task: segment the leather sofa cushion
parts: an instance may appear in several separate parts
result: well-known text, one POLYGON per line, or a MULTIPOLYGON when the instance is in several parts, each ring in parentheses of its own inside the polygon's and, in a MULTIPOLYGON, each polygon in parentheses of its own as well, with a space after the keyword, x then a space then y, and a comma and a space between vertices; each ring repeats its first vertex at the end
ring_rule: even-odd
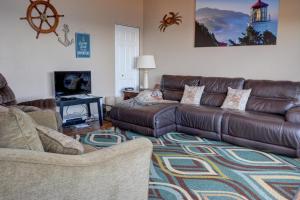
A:
POLYGON ((297 149, 299 145, 300 141, 300 125, 289 123, 285 121, 284 117, 277 115, 266 114, 251 112, 231 112, 225 114, 222 123, 222 133, 238 138, 242 138, 254 141, 275 145, 284 146, 290 148, 297 149))
POLYGON ((163 75, 161 81, 161 91, 162 89, 164 99, 167 100, 180 101, 182 98, 185 86, 185 85, 192 86, 199 86, 199 81, 200 77, 186 76, 179 76, 167 75, 163 75))
POLYGON ((244 81, 246 81, 242 78, 227 78, 207 77, 201 77, 199 84, 200 85, 206 86, 205 87, 205 88, 203 96, 201 100, 201 105, 205 105, 219 107, 222 105, 227 95, 228 90, 228 86, 234 89, 243 89, 244 81))
POLYGON ((166 100, 179 101, 177 102, 181 101, 181 100, 183 96, 184 91, 181 91, 177 90, 179 91, 164 90, 163 93, 163 98, 166 100))
POLYGON ((129 123, 117 120, 112 119, 112 121, 113 125, 121 129, 126 130, 132 131, 146 136, 155 137, 159 137, 166 134, 171 132, 176 131, 176 127, 175 123, 161 128, 155 128, 155 129, 147 127, 141 126, 134 124, 129 123))
POLYGON ((185 87, 185 85, 192 86, 198 86, 200 77, 195 76, 176 76, 168 75, 164 75, 162 76, 161 85, 161 89, 164 90, 179 90, 183 91, 185 87))
POLYGON ((205 90, 201 100, 201 105, 207 105, 211 106, 220 107, 223 103, 227 95, 228 87, 235 89, 243 89, 244 81, 246 81, 242 78, 222 78, 212 77, 190 76, 181 76, 163 75, 161 82, 161 87, 164 97, 164 99, 169 100, 180 101, 183 95, 184 87, 185 85, 194 86, 205 86, 205 90))
POLYGON ((252 89, 252 92, 248 102, 246 110, 253 111, 284 115, 288 110, 295 106, 300 105, 300 82, 278 81, 271 81, 247 80, 244 87, 246 89, 252 89))
POLYGON ((200 129, 206 131, 220 133, 221 129, 221 125, 222 115, 223 115, 225 111, 219 108, 202 106, 182 105, 177 107, 178 108, 176 112, 176 124, 181 126, 188 127, 196 129, 200 129))
POLYGON ((176 105, 178 104, 157 104, 155 105, 147 106, 143 106, 136 108, 129 108, 119 107, 117 106, 113 108, 110 114, 110 116, 112 119, 120 121, 129 123, 135 125, 146 127, 154 129, 155 128, 160 128, 174 124, 175 124, 175 113, 176 105))

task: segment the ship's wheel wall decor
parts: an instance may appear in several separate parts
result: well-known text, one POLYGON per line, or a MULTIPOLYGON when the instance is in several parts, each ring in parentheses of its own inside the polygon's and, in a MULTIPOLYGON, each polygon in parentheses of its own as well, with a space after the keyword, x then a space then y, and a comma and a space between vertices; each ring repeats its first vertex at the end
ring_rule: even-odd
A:
POLYGON ((37 1, 30 0, 30 4, 27 9, 27 12, 26 17, 19 18, 22 20, 27 20, 29 24, 37 33, 36 39, 37 38, 38 39, 40 35, 40 34, 44 34, 53 33, 57 36, 59 35, 56 31, 57 28, 61 17, 64 17, 64 15, 60 15, 55 8, 50 2, 50 0, 35 0, 37 1))

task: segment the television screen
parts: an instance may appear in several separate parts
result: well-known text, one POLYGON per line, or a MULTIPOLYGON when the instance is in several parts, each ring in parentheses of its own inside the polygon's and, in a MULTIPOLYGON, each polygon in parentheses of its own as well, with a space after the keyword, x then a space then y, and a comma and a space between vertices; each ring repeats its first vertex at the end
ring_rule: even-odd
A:
POLYGON ((54 72, 55 86, 55 94, 57 97, 62 96, 66 96, 84 94, 90 94, 91 92, 91 72, 89 71, 66 71, 62 72, 54 72))

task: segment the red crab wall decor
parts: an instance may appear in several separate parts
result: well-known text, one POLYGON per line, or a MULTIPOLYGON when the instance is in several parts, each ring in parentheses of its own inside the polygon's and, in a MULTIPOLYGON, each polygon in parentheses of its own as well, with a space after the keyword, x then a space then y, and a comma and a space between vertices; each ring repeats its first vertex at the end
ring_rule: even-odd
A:
POLYGON ((165 32, 166 28, 172 25, 177 24, 175 25, 180 25, 182 22, 182 16, 179 15, 179 13, 169 12, 170 13, 165 15, 160 23, 161 23, 159 27, 159 28, 161 32, 165 32))

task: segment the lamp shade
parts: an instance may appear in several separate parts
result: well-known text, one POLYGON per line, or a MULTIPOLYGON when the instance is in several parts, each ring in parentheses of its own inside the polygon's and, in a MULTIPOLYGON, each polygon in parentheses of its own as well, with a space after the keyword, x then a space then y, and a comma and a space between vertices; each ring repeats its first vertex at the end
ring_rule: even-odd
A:
POLYGON ((155 61, 154 56, 150 55, 143 55, 145 56, 140 56, 137 61, 137 68, 142 69, 154 69, 156 68, 156 64, 155 61))

